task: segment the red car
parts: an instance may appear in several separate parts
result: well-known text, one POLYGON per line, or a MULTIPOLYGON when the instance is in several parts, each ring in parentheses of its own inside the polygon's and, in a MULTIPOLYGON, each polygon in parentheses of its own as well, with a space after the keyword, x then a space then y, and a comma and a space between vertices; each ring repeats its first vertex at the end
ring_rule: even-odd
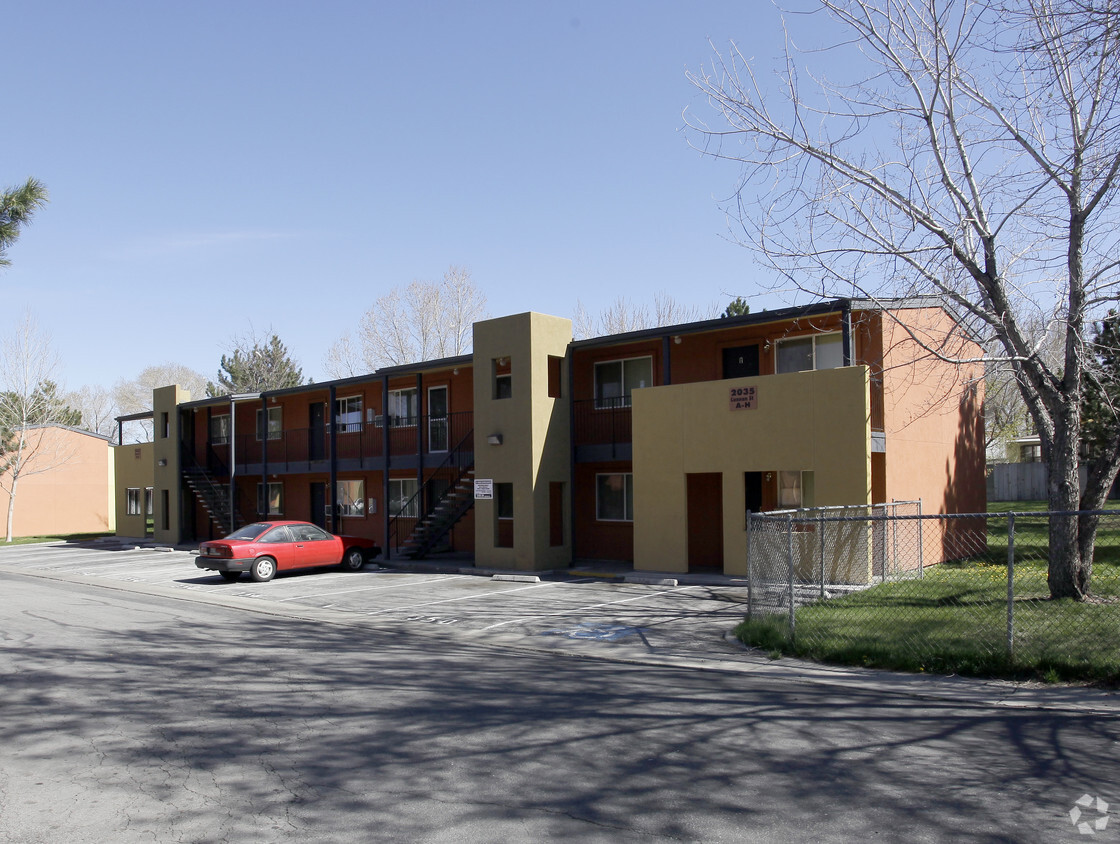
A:
POLYGON ((381 553, 381 548, 372 540, 362 537, 334 535, 310 523, 293 521, 270 521, 250 524, 221 539, 201 543, 196 565, 202 569, 217 571, 227 581, 235 581, 247 570, 255 582, 268 582, 279 571, 326 566, 340 565, 347 570, 358 571, 372 558, 381 553))

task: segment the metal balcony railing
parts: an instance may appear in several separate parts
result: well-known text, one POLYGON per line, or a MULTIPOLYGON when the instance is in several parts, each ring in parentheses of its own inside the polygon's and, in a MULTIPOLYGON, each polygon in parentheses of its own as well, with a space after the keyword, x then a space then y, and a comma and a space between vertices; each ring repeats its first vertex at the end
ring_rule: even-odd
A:
MULTIPOLYGON (((449 451, 449 445, 460 441, 473 429, 473 413, 468 411, 438 416, 399 417, 390 418, 388 427, 383 426, 381 416, 371 422, 348 422, 333 433, 335 457, 338 462, 366 466, 387 456, 414 456, 419 453, 440 454, 449 451)), ((268 470, 276 473, 306 471, 330 459, 332 433, 328 425, 320 428, 304 427, 271 432, 266 440, 256 432, 237 435, 234 440, 233 461, 238 472, 267 464, 268 470)), ((203 461, 212 468, 216 465, 228 465, 231 445, 227 442, 206 443, 203 461)))
POLYGON ((577 446, 594 445, 614 445, 632 442, 632 410, 628 398, 580 400, 573 402, 574 416, 573 445, 577 446))

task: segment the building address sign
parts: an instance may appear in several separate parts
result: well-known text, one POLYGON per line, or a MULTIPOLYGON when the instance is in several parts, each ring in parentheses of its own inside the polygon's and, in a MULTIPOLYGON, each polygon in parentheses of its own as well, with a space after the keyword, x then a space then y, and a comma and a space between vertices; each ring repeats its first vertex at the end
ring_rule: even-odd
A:
POLYGON ((757 394, 755 386, 747 386, 743 387, 734 387, 730 388, 730 410, 755 409, 757 405, 757 394))

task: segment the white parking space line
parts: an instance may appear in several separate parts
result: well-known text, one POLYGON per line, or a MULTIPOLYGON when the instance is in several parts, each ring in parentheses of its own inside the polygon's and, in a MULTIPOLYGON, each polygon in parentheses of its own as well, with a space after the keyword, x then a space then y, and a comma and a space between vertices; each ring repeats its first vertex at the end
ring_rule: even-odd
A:
POLYGON ((356 592, 398 589, 455 579, 458 575, 448 575, 450 576, 418 581, 412 581, 389 584, 381 584, 353 589, 324 592, 312 593, 277 599, 281 602, 301 600, 320 597, 329 597, 356 592))
POLYGON ((620 604, 633 602, 688 589, 701 588, 697 586, 686 586, 684 587, 677 587, 670 591, 669 590, 645 594, 623 599, 593 604, 588 604, 559 611, 526 616, 507 620, 482 628, 484 631, 493 629, 510 624, 560 615, 566 615, 576 612, 620 604))
POLYGON ((363 615, 377 615, 394 612, 407 612, 422 607, 456 602, 473 600, 478 601, 487 599, 504 597, 522 591, 560 585, 554 582, 542 582, 526 586, 513 588, 485 594, 474 594, 414 604, 410 604, 373 611, 364 612, 363 615))
MULTIPOLYGON (((156 568, 131 569, 123 573, 130 575, 144 575, 160 573, 167 574, 173 567, 177 573, 182 567, 178 565, 173 565, 169 564, 156 568)), ((81 573, 96 576, 110 577, 115 576, 120 572, 108 572, 100 569, 85 571, 81 573)))

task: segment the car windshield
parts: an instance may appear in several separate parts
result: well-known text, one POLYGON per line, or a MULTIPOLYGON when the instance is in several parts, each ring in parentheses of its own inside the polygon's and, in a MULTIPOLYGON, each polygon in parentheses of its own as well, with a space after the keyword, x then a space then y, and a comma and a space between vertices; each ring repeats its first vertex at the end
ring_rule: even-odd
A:
POLYGON ((245 526, 228 535, 225 539, 244 540, 254 540, 271 527, 269 523, 254 523, 245 526))

